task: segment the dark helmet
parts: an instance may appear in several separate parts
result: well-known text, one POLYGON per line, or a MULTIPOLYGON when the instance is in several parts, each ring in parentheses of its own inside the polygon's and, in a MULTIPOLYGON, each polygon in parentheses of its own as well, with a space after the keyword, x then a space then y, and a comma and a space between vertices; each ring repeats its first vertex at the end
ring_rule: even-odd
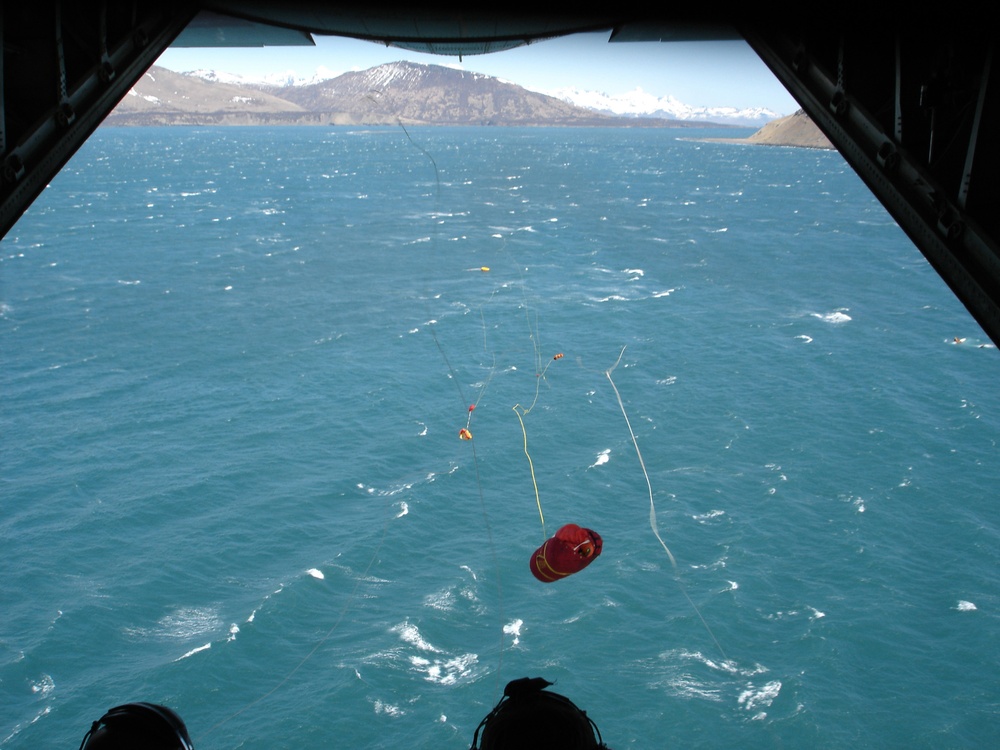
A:
POLYGON ((565 696, 544 690, 552 684, 542 678, 522 678, 508 683, 504 691, 504 696, 492 711, 487 715, 476 729, 471 750, 552 750, 556 748, 568 750, 587 750, 607 747, 603 743, 599 729, 587 715, 565 696), (481 733, 481 744, 477 744, 481 733))
POLYGON ((194 750, 185 725, 176 712, 165 706, 144 702, 121 705, 111 709, 92 725, 81 743, 80 750, 194 750))

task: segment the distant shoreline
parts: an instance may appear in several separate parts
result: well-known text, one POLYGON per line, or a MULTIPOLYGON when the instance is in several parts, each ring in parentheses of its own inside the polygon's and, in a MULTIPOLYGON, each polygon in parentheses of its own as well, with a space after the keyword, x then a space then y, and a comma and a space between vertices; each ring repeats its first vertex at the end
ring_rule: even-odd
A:
POLYGON ((742 139, 734 138, 686 138, 682 140, 711 143, 727 143, 737 145, 766 146, 774 147, 805 148, 819 150, 835 150, 832 145, 828 146, 816 145, 809 143, 781 142, 774 142, 759 140, 754 140, 752 135, 742 139))
MULTIPOLYGON (((230 113, 207 114, 203 113, 112 113, 100 125, 110 127, 311 127, 397 127, 401 119, 368 121, 342 116, 338 113, 296 113, 291 116, 280 113, 269 115, 246 115, 230 113)), ((748 127, 715 123, 662 120, 654 118, 611 118, 604 120, 497 122, 434 122, 401 120, 405 127, 481 127, 486 128, 533 127, 588 128, 702 130, 714 129, 737 130, 753 130, 748 127)))

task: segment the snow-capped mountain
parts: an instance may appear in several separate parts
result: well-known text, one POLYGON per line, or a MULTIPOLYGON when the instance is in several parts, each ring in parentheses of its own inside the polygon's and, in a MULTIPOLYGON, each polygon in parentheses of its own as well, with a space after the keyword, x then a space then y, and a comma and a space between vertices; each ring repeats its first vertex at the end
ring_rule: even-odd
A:
POLYGON ((312 76, 306 77, 301 76, 295 71, 291 70, 273 73, 261 76, 254 76, 235 74, 219 71, 202 69, 185 72, 184 75, 204 80, 208 82, 244 86, 272 86, 276 87, 305 86, 323 82, 342 74, 320 66, 312 76))
MULTIPOLYGON (((678 121, 695 121, 758 127, 783 115, 762 107, 742 109, 734 107, 696 107, 688 105, 670 95, 659 97, 637 88, 631 91, 614 95, 575 88, 562 89, 537 92, 598 113, 622 117, 667 119, 678 121)), ((323 83, 342 74, 322 67, 306 78, 293 71, 253 77, 208 70, 191 71, 184 74, 211 82, 245 86, 302 87, 323 83)), ((373 68, 383 74, 401 75, 400 70, 412 74, 410 67, 397 63, 373 68)), ((476 77, 491 78, 482 74, 465 73, 476 77)))
POLYGON ((739 109, 734 107, 694 107, 683 103, 670 95, 658 97, 639 88, 622 94, 615 95, 572 88, 564 88, 544 93, 594 111, 628 117, 651 117, 683 121, 688 120, 708 121, 729 124, 760 126, 783 115, 764 108, 739 109))

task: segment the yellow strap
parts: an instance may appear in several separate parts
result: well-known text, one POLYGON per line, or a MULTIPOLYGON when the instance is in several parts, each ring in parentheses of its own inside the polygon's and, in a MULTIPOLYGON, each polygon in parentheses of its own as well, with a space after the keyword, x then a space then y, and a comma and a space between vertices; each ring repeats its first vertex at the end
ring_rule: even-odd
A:
POLYGON ((520 404, 515 404, 512 408, 519 420, 521 426, 523 437, 523 445, 524 453, 528 461, 538 509, 542 527, 542 538, 546 539, 544 515, 541 507, 538 488, 531 457, 528 448, 526 431, 522 416, 520 404))

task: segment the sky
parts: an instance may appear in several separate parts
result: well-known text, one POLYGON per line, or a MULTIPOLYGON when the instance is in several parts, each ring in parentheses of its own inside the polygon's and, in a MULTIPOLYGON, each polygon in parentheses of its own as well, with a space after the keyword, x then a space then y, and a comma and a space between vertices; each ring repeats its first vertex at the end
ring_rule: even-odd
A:
POLYGON ((168 48, 156 63, 177 73, 203 69, 255 77, 291 71, 298 77, 311 78, 318 70, 328 77, 400 60, 449 66, 497 77, 536 91, 547 92, 567 87, 616 95, 639 89, 659 97, 670 96, 692 107, 765 107, 781 115, 793 113, 799 106, 744 41, 695 42, 644 42, 608 43, 609 31, 550 39, 507 51, 458 58, 412 52, 371 42, 337 37, 315 36, 316 47, 216 48, 168 48))

